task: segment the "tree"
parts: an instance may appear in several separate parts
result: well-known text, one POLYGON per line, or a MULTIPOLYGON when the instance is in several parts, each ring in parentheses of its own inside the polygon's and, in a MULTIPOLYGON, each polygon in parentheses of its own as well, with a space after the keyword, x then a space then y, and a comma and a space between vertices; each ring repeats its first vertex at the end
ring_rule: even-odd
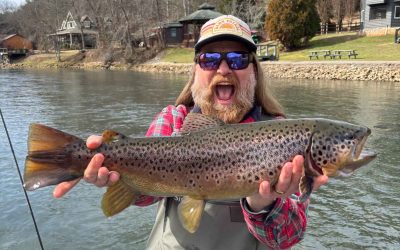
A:
POLYGON ((315 35, 319 27, 320 20, 316 8, 316 0, 271 0, 267 7, 267 15, 265 25, 266 32, 270 39, 280 41, 286 50, 290 50, 298 48, 307 44, 310 39, 315 35))

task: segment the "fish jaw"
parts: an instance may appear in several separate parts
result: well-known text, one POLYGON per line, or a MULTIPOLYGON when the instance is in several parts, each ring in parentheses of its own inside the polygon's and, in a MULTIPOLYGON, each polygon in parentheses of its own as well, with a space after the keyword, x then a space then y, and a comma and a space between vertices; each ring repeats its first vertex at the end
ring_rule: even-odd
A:
POLYGON ((376 158, 377 154, 374 152, 366 150, 363 150, 359 155, 358 159, 353 159, 347 162, 337 171, 336 176, 345 177, 351 176, 354 171, 359 168, 367 164, 376 158))
POLYGON ((364 130, 360 130, 356 136, 357 137, 356 142, 353 146, 351 150, 342 159, 337 165, 331 164, 322 168, 324 175, 331 176, 337 176, 346 177, 351 176, 354 171, 359 168, 367 164, 376 158, 377 154, 375 152, 364 149, 364 146, 368 137, 371 133, 371 130, 368 128, 364 128, 364 130))

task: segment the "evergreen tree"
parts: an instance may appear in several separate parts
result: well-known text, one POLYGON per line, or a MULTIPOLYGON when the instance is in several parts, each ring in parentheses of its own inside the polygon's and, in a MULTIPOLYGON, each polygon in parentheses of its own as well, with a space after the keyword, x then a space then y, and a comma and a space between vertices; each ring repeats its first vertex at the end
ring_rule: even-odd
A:
POLYGON ((316 8, 316 0, 270 0, 267 9, 267 15, 265 25, 266 32, 270 39, 275 40, 279 40, 285 48, 287 50, 292 50, 306 45, 311 38, 315 35, 319 27, 320 20, 316 8))

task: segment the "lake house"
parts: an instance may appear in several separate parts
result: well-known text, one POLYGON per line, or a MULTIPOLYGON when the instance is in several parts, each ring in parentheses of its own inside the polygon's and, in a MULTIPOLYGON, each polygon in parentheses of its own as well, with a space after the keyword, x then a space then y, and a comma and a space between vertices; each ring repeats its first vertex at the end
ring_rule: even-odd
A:
POLYGON ((68 12, 66 19, 62 21, 61 27, 57 31, 57 32, 49 35, 49 36, 57 39, 59 44, 60 48, 65 49, 82 49, 95 48, 98 35, 98 33, 96 29, 96 25, 89 16, 85 15, 80 18, 78 22, 71 12, 68 12))
POLYGON ((363 32, 368 33, 376 33, 377 35, 381 34, 394 33, 396 27, 400 27, 400 0, 361 0, 361 18, 362 28, 363 32))

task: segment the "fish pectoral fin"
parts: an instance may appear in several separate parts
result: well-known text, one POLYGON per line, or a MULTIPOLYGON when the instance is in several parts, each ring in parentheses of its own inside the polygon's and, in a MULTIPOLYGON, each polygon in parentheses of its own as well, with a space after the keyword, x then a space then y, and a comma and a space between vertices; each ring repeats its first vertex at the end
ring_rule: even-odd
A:
POLYGON ((135 201, 136 197, 134 190, 129 186, 120 180, 112 186, 108 187, 106 192, 103 196, 102 203, 101 202, 103 213, 108 217, 112 216, 120 212, 131 205, 135 201))
POLYGON ((190 197, 186 196, 184 196, 178 206, 178 213, 180 221, 182 225, 188 232, 193 233, 197 230, 200 224, 200 220, 201 220, 205 205, 205 201, 204 200, 194 199, 190 197))
POLYGON ((300 202, 305 202, 310 196, 312 192, 313 188, 313 182, 314 182, 312 177, 305 175, 303 175, 300 180, 299 188, 301 194, 299 198, 300 202))
POLYGON ((124 135, 118 132, 111 130, 104 130, 102 134, 103 142, 108 143, 115 142, 119 140, 125 139, 128 138, 124 135))

